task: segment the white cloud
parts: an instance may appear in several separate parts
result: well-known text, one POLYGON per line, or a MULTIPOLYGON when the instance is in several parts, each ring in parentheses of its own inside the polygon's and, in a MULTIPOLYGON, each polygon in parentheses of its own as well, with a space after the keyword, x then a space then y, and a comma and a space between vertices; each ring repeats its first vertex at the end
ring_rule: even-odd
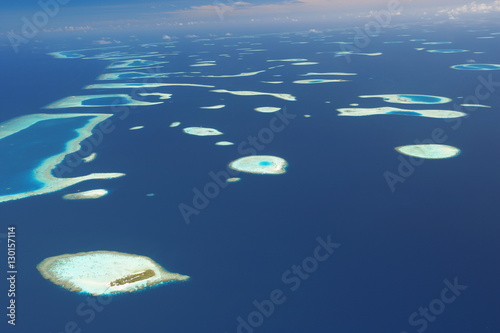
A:
POLYGON ((494 2, 486 3, 479 3, 475 1, 465 5, 451 8, 447 8, 439 10, 437 14, 447 14, 451 18, 455 18, 464 14, 485 14, 489 13, 500 12, 500 0, 495 0, 494 2))
MULTIPOLYGON (((285 0, 276 3, 258 4, 254 4, 247 2, 226 0, 209 5, 195 6, 186 9, 169 12, 164 14, 173 14, 179 17, 184 18, 202 19, 217 18, 221 20, 232 18, 245 18, 260 19, 265 17, 282 16, 300 16, 314 14, 319 14, 324 15, 328 14, 335 15, 340 10, 348 10, 352 5, 352 3, 332 0, 285 0)), ((359 0, 356 4, 357 9, 363 8, 365 4, 377 3, 381 3, 385 4, 385 0, 359 0)))

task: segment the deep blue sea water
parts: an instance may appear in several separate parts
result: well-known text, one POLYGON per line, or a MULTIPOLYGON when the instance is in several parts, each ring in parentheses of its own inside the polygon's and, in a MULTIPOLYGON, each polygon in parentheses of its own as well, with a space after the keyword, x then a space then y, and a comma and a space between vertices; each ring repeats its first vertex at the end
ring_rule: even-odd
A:
MULTIPOLYGON (((362 107, 389 106, 379 99, 359 99, 359 95, 400 93, 444 96, 460 102, 459 97, 473 95, 481 73, 500 81, 500 72, 457 71, 448 67, 473 59, 480 63, 498 63, 498 42, 474 39, 487 33, 466 34, 463 30, 442 29, 432 33, 418 28, 388 30, 360 52, 383 52, 382 56, 335 57, 325 52, 339 51, 339 45, 313 41, 306 35, 289 35, 292 42, 311 41, 306 44, 279 43, 278 36, 205 42, 181 41, 174 47, 182 54, 170 57, 165 72, 198 71, 210 75, 234 74, 264 69, 280 63, 266 63, 265 59, 302 58, 321 63, 315 66, 287 66, 255 76, 235 78, 172 77, 160 82, 212 84, 218 89, 279 92, 297 95, 296 103, 265 96, 246 97, 212 93, 207 88, 169 87, 154 90, 174 95, 162 105, 130 108, 130 114, 119 113, 113 119, 114 128, 94 149, 99 155, 94 162, 78 166, 68 177, 97 172, 124 172, 128 176, 113 180, 84 182, 59 192, 1 204, 2 225, 16 224, 18 244, 18 332, 62 332, 80 329, 84 332, 237 332, 238 316, 247 321, 257 302, 270 299, 273 290, 279 289, 284 299, 254 332, 416 332, 422 325, 411 326, 407 318, 441 296, 445 279, 468 287, 427 326, 425 332, 499 332, 498 301, 500 294, 498 283, 500 162, 498 145, 499 93, 481 102, 493 108, 476 110, 459 122, 400 115, 338 118, 336 110, 357 102, 362 107), (109 303, 90 310, 93 297, 67 291, 40 277, 35 265, 48 256, 96 250, 110 250, 149 256, 169 271, 190 275, 191 280, 100 300, 109 303), (259 133, 275 115, 252 111, 259 106, 285 107, 288 113, 298 115, 258 153, 280 156, 289 162, 286 175, 239 175, 241 182, 226 185, 187 225, 177 207, 182 203, 191 205, 195 192, 214 180, 209 174, 224 172, 228 163, 239 157, 238 144, 259 133), (394 147, 430 139, 438 127, 448 136, 445 143, 462 149, 461 156, 451 159, 426 162, 407 171, 394 147), (282 276, 314 254, 319 238, 342 244, 297 286, 282 276), (383 44, 387 41, 402 40, 401 33, 433 41, 453 41, 453 47, 486 52, 482 54, 436 54, 413 50, 421 43, 383 44), (352 82, 300 85, 290 83, 306 72, 353 72, 359 75, 342 77, 352 82), (111 193, 102 199, 90 201, 62 201, 62 194, 106 187, 111 193), (217 137, 195 137, 182 133, 181 128, 191 126, 214 127, 225 134, 217 137), (399 169, 409 175, 391 191, 383 175, 388 171, 397 174, 399 169), (239 57, 237 48, 263 48, 269 50, 239 57), (196 60, 217 60, 219 66, 189 67, 196 60), (235 142, 236 146, 218 147, 213 144, 221 139, 235 142), (198 107, 225 103, 223 110, 204 110, 198 107), (225 47, 243 41, 263 45, 225 47), (259 82, 276 80, 286 81, 278 86, 259 82), (173 121, 182 121, 180 128, 167 127, 173 121), (138 125, 146 126, 140 131, 127 130, 138 125), (231 58, 218 58, 221 53, 231 54, 231 58), (186 57, 207 50, 197 58, 186 57)), ((93 83, 111 62, 102 60, 54 59, 37 50, 6 58, 4 111, 0 116, 1 122, 20 115, 40 112, 41 107, 66 96, 90 94, 81 87, 93 83)), ((83 42, 71 42, 64 46, 50 45, 47 52, 89 47, 83 42)), ((68 112, 111 112, 108 107, 64 110, 68 112)), ((329 32, 326 41, 346 41, 349 35, 329 32)), ((90 93, 128 93, 132 90, 102 89, 90 93)), ((419 111, 430 106, 390 104, 419 111)), ((433 109, 453 108, 452 104, 432 105, 433 109)))

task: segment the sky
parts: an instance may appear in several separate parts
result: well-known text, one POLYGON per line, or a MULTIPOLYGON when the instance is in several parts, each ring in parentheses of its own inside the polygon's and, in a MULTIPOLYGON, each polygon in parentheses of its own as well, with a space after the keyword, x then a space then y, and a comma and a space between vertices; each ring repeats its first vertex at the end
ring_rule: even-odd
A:
POLYGON ((31 1, 0 1, 0 33, 19 32, 29 23, 37 23, 35 18, 38 19, 39 28, 44 31, 56 31, 61 29, 76 30, 141 28, 169 26, 180 26, 206 24, 230 24, 235 22, 261 24, 265 22, 332 20, 337 20, 367 17, 375 12, 388 11, 394 16, 438 17, 448 19, 456 19, 464 15, 475 13, 500 13, 500 0, 479 0, 472 2, 468 0, 316 0, 249 0, 245 1, 227 0, 159 0, 155 1, 147 0, 47 0, 31 1))

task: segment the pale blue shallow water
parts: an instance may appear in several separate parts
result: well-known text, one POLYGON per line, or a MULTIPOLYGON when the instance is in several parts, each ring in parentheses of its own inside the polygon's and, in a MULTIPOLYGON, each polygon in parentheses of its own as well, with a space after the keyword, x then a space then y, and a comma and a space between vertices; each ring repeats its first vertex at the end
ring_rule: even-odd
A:
POLYGON ((103 106, 110 105, 108 106, 115 105, 125 105, 130 103, 130 102, 127 98, 121 97, 95 97, 97 98, 88 99, 82 102, 82 105, 88 105, 103 106))
POLYGON ((386 113, 388 114, 401 115, 416 116, 420 116, 423 114, 413 111, 390 111, 386 113))
POLYGON ((397 96, 404 98, 407 98, 414 102, 423 103, 437 103, 441 101, 442 100, 438 97, 429 96, 421 95, 406 95, 402 94, 397 96))
POLYGON ((457 65, 453 66, 454 69, 465 70, 472 70, 476 71, 479 70, 483 71, 488 70, 500 70, 500 64, 466 64, 462 65, 457 65))

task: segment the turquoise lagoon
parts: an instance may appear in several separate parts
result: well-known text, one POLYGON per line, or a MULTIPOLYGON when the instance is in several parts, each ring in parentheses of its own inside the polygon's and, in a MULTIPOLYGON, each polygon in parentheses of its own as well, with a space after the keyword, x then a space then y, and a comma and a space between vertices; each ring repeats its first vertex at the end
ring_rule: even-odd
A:
POLYGON ((483 64, 472 63, 468 64, 462 64, 451 66, 451 68, 459 70, 500 70, 500 64, 483 64))
POLYGON ((57 115, 43 114, 33 114, 14 119, 0 124, 0 160, 9 162, 0 164, 0 202, 8 201, 56 191, 89 179, 103 179, 119 177, 124 174, 112 173, 98 173, 72 178, 58 178, 53 175, 54 168, 61 163, 67 155, 80 150, 82 141, 90 136, 94 127, 113 115, 106 114, 61 114, 57 115))

